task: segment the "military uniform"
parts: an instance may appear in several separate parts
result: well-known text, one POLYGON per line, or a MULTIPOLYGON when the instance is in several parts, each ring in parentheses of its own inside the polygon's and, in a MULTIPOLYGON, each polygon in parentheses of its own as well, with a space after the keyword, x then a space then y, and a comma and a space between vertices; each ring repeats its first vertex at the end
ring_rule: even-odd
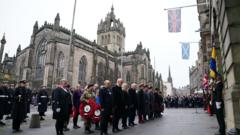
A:
POLYGON ((13 106, 12 117, 13 118, 12 125, 13 130, 17 132, 20 131, 20 125, 23 120, 24 120, 26 113, 27 105, 26 107, 27 99, 27 91, 25 87, 17 87, 14 93, 13 99, 14 98, 13 102, 13 106))
POLYGON ((7 102, 5 114, 7 115, 11 114, 13 105, 13 103, 14 89, 12 88, 7 88, 7 102))
POLYGON ((68 101, 68 92, 65 88, 57 87, 59 88, 54 89, 52 95, 52 99, 53 105, 52 103, 53 115, 53 119, 56 119, 56 126, 55 124, 57 135, 62 135, 63 133, 64 124, 67 120, 69 116, 69 105, 67 101, 68 101))
POLYGON ((6 124, 1 121, 2 120, 4 115, 5 115, 7 103, 7 98, 8 96, 6 91, 6 87, 4 86, 0 86, 0 125, 4 125, 6 124))
POLYGON ((45 116, 45 114, 44 114, 47 110, 49 99, 48 94, 46 90, 47 89, 41 89, 38 94, 37 97, 38 107, 38 111, 42 121, 43 119, 44 121, 43 116, 45 116))

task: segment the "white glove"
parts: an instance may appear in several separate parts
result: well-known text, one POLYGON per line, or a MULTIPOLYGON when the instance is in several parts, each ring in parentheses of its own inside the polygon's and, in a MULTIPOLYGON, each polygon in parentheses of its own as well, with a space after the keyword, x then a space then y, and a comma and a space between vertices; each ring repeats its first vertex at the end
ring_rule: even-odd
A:
POLYGON ((11 104, 10 100, 9 102, 8 100, 8 104, 11 104))
POLYGON ((219 109, 221 108, 221 102, 216 102, 216 108, 219 109))
POLYGON ((60 112, 60 110, 62 109, 58 108, 57 107, 56 112, 60 112))
POLYGON ((210 101, 209 104, 212 105, 212 101, 210 101))
POLYGON ((38 105, 41 105, 41 103, 38 103, 38 105))

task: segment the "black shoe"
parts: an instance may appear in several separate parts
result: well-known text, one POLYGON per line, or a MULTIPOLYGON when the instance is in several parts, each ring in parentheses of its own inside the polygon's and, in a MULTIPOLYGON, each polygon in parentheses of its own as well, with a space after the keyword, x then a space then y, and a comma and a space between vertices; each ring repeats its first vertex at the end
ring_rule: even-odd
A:
POLYGON ((41 121, 45 120, 42 116, 40 119, 41 121))
POLYGON ((128 129, 129 127, 125 125, 126 126, 121 127, 124 129, 128 129))
POLYGON ((25 118, 22 122, 27 122, 25 118))
POLYGON ((71 130, 68 128, 64 128, 65 133, 66 132, 71 130))
POLYGON ((87 134, 91 134, 95 132, 91 130, 85 130, 86 131, 83 133, 87 134))
POLYGON ((6 124, 4 122, 0 121, 0 126, 5 126, 6 124))
POLYGON ((118 128, 117 129, 116 128, 117 132, 121 132, 122 130, 118 128))
POLYGON ((113 133, 117 133, 118 131, 118 130, 114 128, 113 130, 112 128, 112 131, 113 133))
POLYGON ((77 125, 74 125, 73 128, 75 129, 79 129, 81 127, 77 125))

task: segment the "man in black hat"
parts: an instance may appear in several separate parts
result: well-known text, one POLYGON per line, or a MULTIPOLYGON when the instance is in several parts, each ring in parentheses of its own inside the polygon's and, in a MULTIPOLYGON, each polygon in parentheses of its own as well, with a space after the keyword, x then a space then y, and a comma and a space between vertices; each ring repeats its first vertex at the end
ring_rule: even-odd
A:
POLYGON ((27 81, 23 80, 19 82, 19 86, 16 88, 13 98, 14 98, 13 103, 12 117, 13 117, 12 125, 13 133, 17 132, 21 132, 22 130, 20 129, 20 125, 23 120, 24 120, 26 113, 26 107, 27 97, 26 86, 26 82, 27 81))
POLYGON ((40 90, 37 96, 38 107, 38 111, 40 116, 40 120, 44 120, 43 116, 45 116, 45 112, 47 111, 47 108, 49 100, 48 94, 45 86, 43 86, 40 90))
POLYGON ((216 112, 216 116, 218 121, 219 127, 219 132, 214 135, 225 135, 225 128, 224 113, 224 103, 222 94, 223 90, 223 87, 222 78, 220 74, 218 74, 217 77, 216 81, 215 92, 213 92, 214 95, 212 96, 216 98, 214 105, 215 103, 216 112))
POLYGON ((67 101, 68 101, 68 92, 66 88, 65 88, 68 84, 67 80, 63 79, 62 79, 56 89, 54 89, 52 95, 52 99, 53 119, 57 120, 56 121, 55 127, 56 129, 57 135, 63 135, 63 133, 64 123, 68 120, 69 114, 69 105, 67 101))

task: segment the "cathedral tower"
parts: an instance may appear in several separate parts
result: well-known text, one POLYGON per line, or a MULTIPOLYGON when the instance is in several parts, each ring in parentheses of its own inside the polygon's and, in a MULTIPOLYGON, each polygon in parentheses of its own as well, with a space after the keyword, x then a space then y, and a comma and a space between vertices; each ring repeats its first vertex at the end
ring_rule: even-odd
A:
POLYGON ((169 83, 173 83, 173 81, 171 75, 171 70, 169 65, 169 70, 168 81, 169 83))
POLYGON ((123 25, 118 18, 117 20, 114 13, 114 9, 112 5, 111 11, 112 12, 108 13, 104 21, 100 20, 102 21, 98 24, 97 36, 97 43, 102 46, 105 47, 107 47, 107 49, 113 52, 115 52, 120 53, 122 49, 123 53, 125 49, 125 29, 123 25))

